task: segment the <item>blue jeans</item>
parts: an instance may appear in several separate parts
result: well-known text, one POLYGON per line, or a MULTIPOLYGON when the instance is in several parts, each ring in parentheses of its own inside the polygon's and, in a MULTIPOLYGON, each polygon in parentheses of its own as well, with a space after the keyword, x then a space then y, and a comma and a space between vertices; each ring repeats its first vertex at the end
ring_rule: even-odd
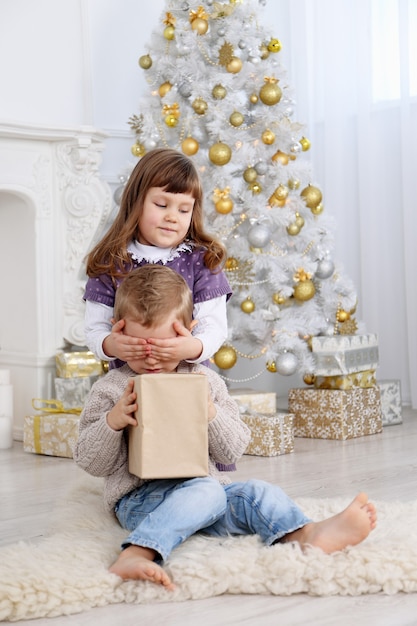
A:
POLYGON ((255 479, 223 486, 215 479, 209 477, 186 480, 156 480, 150 481, 121 498, 115 508, 116 515, 122 527, 131 532, 122 545, 122 549, 131 544, 154 549, 164 561, 173 549, 192 535, 200 531, 211 536, 220 536, 257 534, 266 545, 271 545, 287 534, 296 530, 311 522, 281 488, 272 484, 255 479))

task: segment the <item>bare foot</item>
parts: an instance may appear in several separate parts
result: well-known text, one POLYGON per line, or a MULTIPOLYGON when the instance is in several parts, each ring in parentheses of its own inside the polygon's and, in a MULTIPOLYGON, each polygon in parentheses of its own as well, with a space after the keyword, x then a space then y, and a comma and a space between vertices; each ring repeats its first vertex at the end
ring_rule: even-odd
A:
POLYGON ((368 496, 364 493, 359 493, 346 509, 334 516, 320 522, 307 523, 304 527, 286 535, 283 539, 284 542, 298 541, 302 546, 307 545, 319 547, 325 552, 329 554, 343 549, 348 546, 356 545, 364 540, 376 526, 377 515, 375 506, 368 501, 368 496))
POLYGON ((174 590, 175 586, 165 571, 153 560, 156 554, 154 550, 134 545, 130 545, 122 551, 117 559, 108 570, 125 580, 133 579, 134 580, 147 580, 163 586, 170 590, 174 590))

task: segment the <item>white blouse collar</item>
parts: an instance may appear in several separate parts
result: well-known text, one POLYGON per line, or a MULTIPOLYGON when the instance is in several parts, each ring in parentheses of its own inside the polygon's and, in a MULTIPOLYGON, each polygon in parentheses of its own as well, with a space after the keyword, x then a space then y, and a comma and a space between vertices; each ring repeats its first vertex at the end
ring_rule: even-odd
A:
POLYGON ((191 252, 193 248, 193 244, 189 241, 185 241, 175 248, 161 248, 154 246, 145 245, 140 243, 136 240, 132 240, 128 245, 127 250, 134 260, 138 262, 145 261, 150 263, 154 263, 160 261, 164 264, 178 257, 182 252, 191 252))

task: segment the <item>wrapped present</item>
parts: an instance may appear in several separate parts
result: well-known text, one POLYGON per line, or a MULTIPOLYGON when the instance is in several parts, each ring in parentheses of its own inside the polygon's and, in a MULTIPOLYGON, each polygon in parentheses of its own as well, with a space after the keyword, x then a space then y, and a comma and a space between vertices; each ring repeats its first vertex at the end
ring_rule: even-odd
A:
POLYGON ((88 377, 65 378, 55 378, 55 398, 62 403, 64 409, 71 409, 75 408, 82 409, 82 408, 94 382, 100 377, 97 376, 86 376, 88 377))
POLYGON ((143 374, 134 377, 134 388, 137 395, 138 409, 135 413, 137 426, 129 426, 128 456, 129 472, 146 479, 195 477, 208 475, 208 382, 205 374, 189 374, 161 373, 157 375, 143 374))
POLYGON ((80 377, 99 376, 103 375, 106 371, 106 363, 96 358, 94 354, 90 351, 86 351, 58 350, 56 354, 56 373, 57 377, 68 378, 80 377))
POLYGON ((277 401, 275 392, 264 392, 248 389, 233 389, 228 392, 239 405, 241 412, 250 411, 267 414, 275 414, 277 410, 277 401))
POLYGON ((348 335, 320 336, 312 337, 311 344, 312 352, 315 360, 314 373, 317 376, 336 376, 369 370, 374 370, 378 367, 379 361, 378 339, 376 334, 368 334, 364 335, 348 335))
POLYGON ((379 387, 367 388, 356 387, 349 390, 319 389, 303 388, 289 390, 288 399, 289 411, 294 414, 294 436, 305 437, 342 440, 382 432, 382 417, 379 387))
POLYGON ((240 416, 251 431, 251 438, 247 448, 245 454, 249 455, 266 456, 275 456, 293 452, 294 449, 293 414, 281 412, 273 414, 257 414, 253 412, 251 413, 244 413, 240 416))
POLYGON ((25 416, 24 420, 23 443, 23 451, 39 454, 62 457, 73 458, 73 450, 78 437, 79 419, 79 415, 74 413, 40 413, 42 414, 25 416))
POLYGON ((351 389, 354 387, 368 388, 376 386, 376 381, 375 370, 364 370, 366 371, 356 372, 344 375, 334 376, 315 376, 314 381, 314 387, 320 389, 351 389))
POLYGON ((382 380, 377 382, 378 386, 380 390, 381 398, 382 422, 383 426, 402 424, 402 411, 401 388, 399 380, 382 380))

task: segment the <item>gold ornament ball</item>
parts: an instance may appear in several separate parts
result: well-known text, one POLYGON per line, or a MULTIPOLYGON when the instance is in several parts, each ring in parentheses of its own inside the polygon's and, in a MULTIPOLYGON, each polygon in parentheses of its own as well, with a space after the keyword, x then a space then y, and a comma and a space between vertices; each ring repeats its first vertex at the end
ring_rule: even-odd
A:
POLYGON ((258 181, 254 181, 249 184, 249 189, 253 192, 251 193, 257 194, 261 193, 262 189, 262 187, 258 181))
POLYGON ((238 57, 233 56, 235 57, 232 57, 229 63, 227 64, 226 69, 229 73, 239 73, 242 68, 242 64, 243 66, 242 60, 238 57))
POLYGON ((251 94, 250 98, 249 98, 251 103, 254 104, 256 104, 258 102, 258 98, 259 99, 257 94, 251 94))
POLYGON ((284 200, 280 200, 273 194, 272 194, 269 199, 268 202, 271 207, 277 206, 278 207, 284 207, 286 203, 286 201, 284 200))
POLYGON ((172 128, 176 126, 178 123, 178 119, 175 115, 171 114, 168 114, 165 118, 164 120, 167 126, 172 128))
POLYGON ((249 314, 253 313, 255 309, 255 304, 252 299, 248 296, 241 304, 241 309, 244 313, 249 314))
POLYGON ((208 29, 208 21, 202 18, 197 18, 193 20, 191 25, 193 30, 195 30, 198 34, 202 35, 206 33, 208 29))
POLYGON ((222 142, 217 142, 210 147, 209 152, 209 158, 212 163, 219 166, 222 166, 226 164, 230 161, 232 154, 230 147, 226 144, 222 142))
POLYGON ((204 115, 207 110, 208 106, 206 101, 199 97, 193 101, 192 106, 193 110, 199 115, 204 115))
POLYGON ((277 371, 277 369, 275 361, 271 361, 266 364, 266 368, 269 372, 274 373, 278 372, 277 371))
POLYGON ((272 39, 271 39, 267 46, 268 51, 274 53, 281 51, 282 45, 279 39, 274 38, 272 39))
POLYGON ((337 321, 342 323, 350 319, 350 313, 342 309, 340 310, 338 310, 336 316, 337 321))
POLYGON ((158 89, 158 92, 161 98, 162 98, 171 90, 172 86, 172 84, 168 81, 163 83, 162 83, 158 89))
POLYGON ((311 143, 307 138, 303 137, 302 137, 299 142, 301 146, 303 151, 306 151, 310 149, 311 145, 311 143))
POLYGON ((294 190, 298 189, 300 186, 300 181, 297 179, 290 179, 287 184, 289 188, 289 189, 294 190))
POLYGON ((215 204, 215 208, 218 213, 224 215, 230 213, 233 209, 233 201, 229 198, 220 198, 215 204))
POLYGON ((315 215, 319 215, 323 212, 324 208, 324 206, 322 202, 320 202, 317 206, 313 207, 311 207, 311 212, 315 215))
POLYGON ((309 279, 299 282, 295 285, 293 294, 295 299, 302 302, 307 301, 314 297, 315 293, 315 287, 313 282, 309 279))
POLYGON ((285 153, 279 150, 270 158, 275 162, 278 162, 283 165, 287 165, 289 161, 289 156, 285 153))
POLYGON ((213 359, 217 367, 221 369, 228 369, 232 368, 235 364, 237 360, 237 355, 234 349, 230 346, 222 346, 214 355, 213 359))
POLYGON ((223 85, 219 84, 218 84, 213 87, 212 92, 213 97, 218 100, 223 99, 224 99, 227 93, 226 89, 223 85))
POLYGON ((174 26, 170 25, 167 25, 163 32, 163 37, 169 41, 173 40, 175 36, 175 30, 174 26))
POLYGON ((304 226, 305 222, 304 218, 299 214, 297 212, 296 216, 295 223, 300 229, 304 226))
POLYGON ((239 112, 236 112, 232 113, 229 119, 230 122, 232 126, 237 127, 241 126, 244 120, 244 116, 239 112))
POLYGON ((181 146, 182 152, 188 156, 191 156, 195 154, 196 154, 199 148, 199 144, 197 140, 196 140, 192 137, 188 137, 182 142, 181 146))
POLYGON ((274 303, 278 305, 283 305, 287 299, 278 292, 277 292, 273 294, 272 299, 274 303))
POLYGON ((244 180, 248 183, 254 182, 255 181, 257 177, 257 173, 256 169, 252 167, 247 167, 243 174, 243 176, 244 180))
POLYGON ((301 229, 300 228, 295 221, 294 223, 289 224, 286 229, 288 234, 291 236, 295 236, 298 235, 301 229))
POLYGON ((136 143, 131 147, 131 153, 136 157, 143 157, 146 151, 144 146, 142 145, 144 144, 136 143))
POLYGON ((237 270, 239 266, 239 263, 237 259, 233 257, 228 257, 225 263, 225 269, 230 271, 237 270))
POLYGON ((317 207, 322 200, 322 194, 320 190, 316 187, 312 185, 308 185, 307 187, 302 190, 300 195, 304 198, 307 207, 311 209, 317 207))
POLYGON ((278 200, 285 200, 288 196, 289 192, 288 187, 282 184, 280 184, 275 190, 273 194, 278 200))
POLYGON ((306 373, 303 377, 303 382, 304 380, 305 384, 310 385, 314 384, 315 380, 315 375, 310 373, 306 373))
POLYGON ((261 88, 259 94, 260 99, 265 105, 272 106, 276 104, 281 100, 282 92, 278 84, 269 82, 264 84, 261 88))
POLYGON ((152 66, 152 60, 150 56, 148 55, 144 55, 140 57, 138 62, 140 67, 143 69, 147 70, 148 69, 152 66))
POLYGON ((266 60, 269 56, 270 51, 269 53, 268 46, 265 44, 261 44, 260 49, 260 56, 262 60, 266 60))
POLYGON ((262 134, 262 139, 263 143, 267 145, 271 145, 274 143, 275 139, 275 133, 269 129, 266 129, 262 134))

